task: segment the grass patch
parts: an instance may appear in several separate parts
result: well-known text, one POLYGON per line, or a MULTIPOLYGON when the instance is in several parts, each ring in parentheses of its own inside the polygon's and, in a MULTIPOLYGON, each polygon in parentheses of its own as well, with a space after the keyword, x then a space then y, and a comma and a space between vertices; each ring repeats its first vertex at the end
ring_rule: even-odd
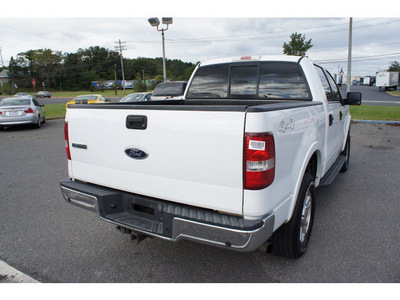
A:
POLYGON ((350 106, 350 111, 353 120, 369 120, 390 121, 400 121, 400 106, 380 106, 364 105, 359 106, 350 106))
POLYGON ((73 98, 80 95, 97 94, 99 94, 107 98, 114 97, 123 97, 136 91, 130 90, 126 90, 125 96, 123 90, 118 90, 118 92, 116 96, 115 94, 115 90, 104 90, 104 92, 99 91, 95 91, 91 92, 92 91, 74 91, 52 92, 52 97, 67 98, 73 98))
POLYGON ((65 116, 66 112, 66 104, 62 103, 58 104, 47 104, 44 106, 46 117, 46 119, 51 118, 63 116, 65 116))
MULTIPOLYGON (((117 95, 115 95, 115 90, 104 90, 104 92, 101 92, 101 90, 90 92, 92 91, 50 91, 52 94, 52 98, 73 98, 80 95, 94 94, 98 94, 102 95, 107 98, 121 98, 129 94, 137 92, 134 90, 130 89, 126 89, 125 94, 124 94, 123 90, 118 90, 117 95)), ((29 91, 27 91, 27 93, 33 96, 34 94, 33 92, 29 91)), ((37 98, 40 99, 42 98, 37 98)))
POLYGON ((393 96, 400 96, 400 91, 388 91, 387 93, 393 96))

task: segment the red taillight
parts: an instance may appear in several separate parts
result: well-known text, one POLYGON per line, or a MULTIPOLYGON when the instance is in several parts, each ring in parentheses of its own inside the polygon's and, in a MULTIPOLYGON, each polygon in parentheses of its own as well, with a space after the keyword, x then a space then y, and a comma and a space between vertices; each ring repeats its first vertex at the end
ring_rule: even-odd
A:
POLYGON ((67 156, 68 159, 71 160, 71 155, 69 145, 69 138, 68 127, 68 123, 69 122, 65 121, 64 129, 65 141, 65 145, 67 156))
POLYGON ((275 167, 275 148, 273 135, 269 133, 245 133, 244 150, 244 189, 256 190, 263 189, 269 186, 274 181, 275 167))
POLYGON ((26 113, 34 113, 34 112, 32 108, 28 108, 30 109, 23 111, 26 113))

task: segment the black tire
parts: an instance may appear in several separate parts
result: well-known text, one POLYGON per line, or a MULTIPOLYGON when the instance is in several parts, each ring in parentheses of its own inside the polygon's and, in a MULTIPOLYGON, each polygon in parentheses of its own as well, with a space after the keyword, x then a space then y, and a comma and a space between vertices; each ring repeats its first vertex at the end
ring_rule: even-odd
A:
POLYGON ((45 113, 43 119, 42 123, 46 123, 46 118, 45 113))
POLYGON ((40 127, 41 129, 42 124, 40 114, 38 117, 38 122, 39 123, 35 124, 35 127, 39 129, 40 127))
POLYGON ((273 235, 271 239, 274 253, 277 255, 289 258, 300 258, 306 251, 310 237, 314 220, 316 199, 315 198, 315 185, 313 176, 307 172, 304 175, 298 195, 296 205, 291 220, 287 223, 283 224, 273 235))
POLYGON ((344 163, 340 172, 344 173, 345 172, 348 170, 350 157, 350 145, 351 143, 350 132, 349 132, 346 143, 345 148, 341 155, 345 156, 346 159, 344 163))

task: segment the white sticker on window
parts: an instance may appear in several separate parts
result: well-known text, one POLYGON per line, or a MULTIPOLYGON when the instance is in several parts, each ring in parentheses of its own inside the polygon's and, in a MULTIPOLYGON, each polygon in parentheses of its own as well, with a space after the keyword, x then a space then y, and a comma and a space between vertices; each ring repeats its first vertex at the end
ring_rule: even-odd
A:
POLYGON ((260 141, 250 140, 249 143, 249 149, 252 150, 259 150, 264 151, 265 149, 265 141, 260 141))

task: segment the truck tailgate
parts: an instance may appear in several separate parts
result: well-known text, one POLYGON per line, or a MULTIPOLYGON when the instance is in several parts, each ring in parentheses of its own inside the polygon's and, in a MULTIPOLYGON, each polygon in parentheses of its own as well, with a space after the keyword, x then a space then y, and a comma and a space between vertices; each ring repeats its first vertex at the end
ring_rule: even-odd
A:
POLYGON ((76 107, 68 109, 66 119, 68 123, 69 145, 71 153, 70 176, 75 179, 129 192, 175 202, 242 215, 243 181, 243 137, 245 117, 245 111, 168 110, 115 108, 102 106, 101 109, 81 108, 76 107), (126 121, 129 116, 131 120, 140 120, 146 118, 147 124, 145 129, 128 128, 126 121), (137 159, 127 154, 131 151, 141 150, 149 155, 144 159, 137 159))

